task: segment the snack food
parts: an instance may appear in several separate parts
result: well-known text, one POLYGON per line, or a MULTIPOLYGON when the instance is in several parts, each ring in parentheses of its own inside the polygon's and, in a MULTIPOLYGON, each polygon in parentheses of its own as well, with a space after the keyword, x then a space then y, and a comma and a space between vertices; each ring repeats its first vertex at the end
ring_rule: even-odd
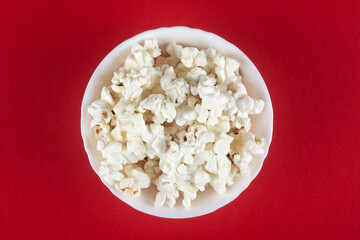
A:
POLYGON ((90 105, 88 110, 92 117, 91 125, 98 140, 97 149, 102 152, 104 158, 101 162, 100 174, 106 182, 125 194, 136 196, 141 195, 141 189, 149 187, 151 183, 156 184, 158 191, 155 202, 156 207, 164 205, 174 206, 181 192, 183 196, 182 204, 186 207, 190 207, 199 190, 204 191, 209 184, 219 193, 225 192, 227 186, 232 184, 237 176, 250 174, 249 164, 253 155, 262 152, 263 139, 256 138, 250 131, 251 125, 249 114, 257 114, 261 112, 265 102, 250 97, 241 81, 238 62, 232 58, 226 57, 212 48, 201 50, 191 47, 183 47, 175 43, 169 43, 166 50, 169 56, 163 57, 155 39, 145 40, 144 46, 136 44, 120 69, 114 73, 111 86, 102 88, 101 98, 90 105))

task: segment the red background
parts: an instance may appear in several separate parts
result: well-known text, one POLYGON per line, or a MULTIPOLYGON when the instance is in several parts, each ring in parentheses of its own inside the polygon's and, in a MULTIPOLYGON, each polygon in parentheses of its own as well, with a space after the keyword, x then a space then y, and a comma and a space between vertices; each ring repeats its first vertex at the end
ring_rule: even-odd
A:
POLYGON ((126 1, 0 1, 0 83, 1 109, 0 230, 0 239, 228 239, 358 239, 360 197, 359 104, 360 83, 359 74, 360 1, 352 1, 224 1, 126 1), (269 154, 259 175, 247 190, 236 200, 212 214, 191 219, 173 220, 158 218, 138 212, 116 198, 103 185, 89 165, 80 134, 80 106, 87 83, 95 68, 108 52, 123 41, 145 30, 174 25, 182 25, 206 30, 218 34, 241 48, 258 68, 266 82, 273 102, 274 112, 274 134, 269 154))

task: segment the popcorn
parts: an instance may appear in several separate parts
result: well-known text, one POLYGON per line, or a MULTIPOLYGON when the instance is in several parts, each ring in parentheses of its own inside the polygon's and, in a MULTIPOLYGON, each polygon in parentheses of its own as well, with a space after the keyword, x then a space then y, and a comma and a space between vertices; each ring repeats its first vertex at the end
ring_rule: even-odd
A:
POLYGON ((88 110, 89 113, 97 123, 99 123, 103 121, 106 123, 109 123, 113 116, 112 117, 112 112, 110 111, 110 107, 107 102, 103 101, 105 100, 100 99, 92 103, 88 110))
POLYGON ((136 137, 132 136, 133 137, 129 137, 127 143, 127 150, 130 152, 134 153, 137 156, 146 153, 146 148, 141 138, 140 137, 136 137))
POLYGON ((192 121, 196 119, 197 118, 197 114, 195 110, 186 110, 188 111, 184 111, 183 114, 184 119, 186 119, 188 121, 192 121))
POLYGON ((222 156, 227 154, 230 150, 230 144, 233 140, 233 137, 230 136, 223 132, 220 132, 217 137, 217 139, 214 145, 214 153, 222 156))
POLYGON ((253 114, 257 114, 261 113, 265 105, 265 102, 263 100, 259 99, 255 99, 254 101, 254 105, 250 112, 248 113, 253 114))
POLYGON ((143 100, 140 104, 140 111, 144 112, 145 110, 149 110, 155 115, 153 119, 152 120, 156 123, 164 123, 165 121, 170 122, 172 122, 176 115, 176 112, 175 107, 168 98, 161 94, 152 94, 147 98, 143 100))
POLYGON ((170 207, 174 206, 176 202, 176 200, 179 196, 179 191, 176 187, 175 180, 176 180, 174 174, 171 173, 166 175, 164 174, 162 175, 154 181, 159 191, 156 196, 155 205, 157 207, 159 207, 165 204, 166 204, 170 207))
POLYGON ((217 170, 217 156, 215 156, 214 152, 209 150, 205 151, 200 155, 201 154, 196 155, 201 158, 205 161, 206 161, 205 168, 208 172, 215 174, 216 174, 217 170))
POLYGON ((197 187, 199 187, 200 190, 203 191, 205 190, 205 185, 212 181, 208 173, 207 172, 202 170, 203 169, 198 169, 195 174, 194 178, 194 182, 197 187))
POLYGON ((148 175, 143 172, 142 168, 138 167, 139 168, 133 169, 131 171, 131 175, 134 179, 134 183, 140 188, 146 188, 150 186, 150 179, 148 175))
POLYGON ((124 68, 127 70, 132 70, 130 69, 138 70, 143 67, 153 66, 154 64, 154 57, 157 57, 161 52, 157 45, 157 44, 156 40, 149 40, 144 44, 147 44, 143 47, 141 47, 141 46, 137 44, 133 46, 131 50, 131 54, 127 57, 124 64, 124 68))
POLYGON ((197 196, 197 192, 199 189, 195 186, 193 184, 189 184, 187 185, 181 186, 180 188, 183 193, 184 198, 182 202, 184 207, 187 208, 189 208, 191 205, 191 201, 195 199, 197 196))
POLYGON ((157 40, 155 39, 149 39, 144 41, 144 49, 148 51, 153 58, 155 58, 159 56, 160 56, 161 52, 160 48, 158 47, 157 40))
POLYGON ((111 89, 110 91, 109 87, 103 87, 102 91, 101 92, 101 99, 105 101, 109 106, 113 107, 115 103, 111 93, 111 89))
POLYGON ((166 148, 165 136, 158 135, 160 136, 156 136, 156 137, 152 143, 151 146, 156 153, 160 154, 165 152, 166 148))
POLYGON ((207 62, 207 58, 205 53, 202 49, 201 52, 200 50, 196 56, 195 55, 194 62, 195 66, 199 66, 203 67, 206 66, 207 62))
POLYGON ((198 82, 201 75, 202 76, 206 76, 206 71, 198 67, 196 67, 192 69, 188 72, 187 73, 185 77, 187 79, 185 80, 192 81, 198 82))
POLYGON ((174 42, 168 44, 166 51, 170 56, 164 57, 155 39, 146 39, 143 45, 135 44, 126 59, 124 65, 117 70, 111 80, 111 86, 102 88, 100 99, 95 101, 87 108, 92 118, 90 125, 97 140, 97 150, 102 153, 103 159, 100 163, 99 173, 104 182, 114 187, 124 195, 139 197, 142 189, 148 188, 152 184, 156 185, 158 191, 155 200, 155 207, 165 206, 174 207, 178 198, 183 195, 182 205, 186 208, 191 207, 192 201, 196 199, 198 191, 205 191, 210 185, 218 194, 223 194, 228 186, 232 185, 238 176, 249 176, 251 172, 251 163, 255 155, 263 153, 264 139, 256 137, 250 130, 251 126, 250 115, 261 113, 265 104, 263 100, 250 97, 239 73, 239 62, 218 52, 212 48, 202 50, 192 47, 184 47, 174 42))
POLYGON ((102 138, 105 134, 109 133, 110 129, 110 126, 103 121, 99 122, 98 122, 94 119, 92 119, 90 123, 91 128, 93 128, 94 132, 93 130, 96 139, 98 139, 102 138))
POLYGON ((144 165, 144 172, 148 175, 150 179, 154 179, 158 174, 160 171, 159 165, 157 161, 154 159, 149 159, 144 165))
POLYGON ((254 100, 248 95, 238 100, 237 101, 236 103, 239 110, 240 111, 243 113, 247 113, 251 111, 254 106, 254 100))
POLYGON ((198 139, 199 142, 204 143, 209 143, 214 142, 215 138, 215 134, 211 131, 205 131, 207 132, 196 133, 196 135, 198 139))
POLYGON ((163 76, 160 81, 161 86, 164 91, 174 105, 176 107, 180 105, 185 101, 186 97, 189 92, 189 84, 182 78, 176 78, 176 76, 173 67, 169 67, 165 72, 163 76))

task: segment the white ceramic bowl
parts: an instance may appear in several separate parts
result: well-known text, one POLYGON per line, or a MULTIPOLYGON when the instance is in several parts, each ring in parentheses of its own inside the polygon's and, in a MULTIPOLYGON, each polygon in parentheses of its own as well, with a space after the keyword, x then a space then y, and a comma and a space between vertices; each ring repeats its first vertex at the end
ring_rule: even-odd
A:
POLYGON ((101 87, 110 85, 113 74, 123 63, 133 44, 141 42, 145 39, 156 38, 161 48, 173 40, 181 44, 203 48, 212 47, 216 49, 226 56, 230 56, 240 62, 240 70, 245 85, 249 92, 250 96, 263 99, 265 102, 265 107, 262 113, 252 117, 252 127, 251 131, 256 135, 265 139, 265 153, 260 156, 256 156, 251 163, 251 176, 247 177, 240 177, 232 186, 228 188, 225 194, 221 195, 214 192, 210 186, 203 192, 199 192, 198 197, 192 203, 191 208, 185 209, 181 203, 181 199, 178 199, 177 204, 172 208, 165 206, 158 209, 154 207, 156 189, 154 186, 148 189, 143 190, 140 198, 133 198, 124 196, 114 188, 103 182, 115 196, 139 211, 155 216, 167 218, 187 218, 199 216, 210 213, 224 206, 238 197, 240 193, 246 189, 252 180, 256 177, 260 170, 267 153, 272 138, 273 124, 273 112, 270 97, 266 86, 260 74, 254 65, 244 53, 235 46, 217 35, 197 29, 185 27, 171 27, 152 30, 141 33, 121 43, 106 56, 95 70, 87 86, 83 99, 81 110, 81 132, 84 143, 85 149, 88 155, 90 163, 96 173, 99 175, 99 169, 101 157, 101 153, 96 150, 96 141, 92 133, 90 126, 91 117, 87 112, 87 108, 91 102, 100 98, 101 87))

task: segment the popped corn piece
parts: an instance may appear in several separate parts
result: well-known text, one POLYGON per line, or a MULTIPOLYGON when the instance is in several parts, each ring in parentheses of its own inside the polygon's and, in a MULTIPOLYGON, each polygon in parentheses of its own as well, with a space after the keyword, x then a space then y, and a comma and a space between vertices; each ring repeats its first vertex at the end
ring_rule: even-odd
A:
POLYGON ((115 181, 119 181, 124 178, 124 175, 118 171, 112 171, 107 174, 109 178, 113 179, 115 181))
POLYGON ((254 105, 252 109, 251 109, 249 113, 252 114, 257 114, 261 113, 265 105, 265 102, 263 100, 259 99, 254 99, 254 105))
POLYGON ((164 91, 171 101, 172 103, 175 107, 179 106, 185 101, 186 97, 189 92, 189 84, 182 78, 176 78, 176 76, 173 67, 169 67, 165 72, 163 76, 160 81, 161 86, 164 91))
POLYGON ((214 146, 214 153, 223 156, 221 155, 226 155, 230 150, 230 145, 234 138, 230 136, 223 132, 220 132, 220 134, 218 134, 217 139, 214 146))
POLYGON ((183 158, 183 162, 189 165, 191 165, 193 162, 193 156, 190 154, 184 154, 183 158))
POLYGON ((126 59, 124 65, 125 69, 135 69, 137 70, 144 66, 153 66, 154 62, 154 57, 156 57, 160 55, 161 54, 161 50, 159 48, 155 39, 151 39, 145 41, 144 47, 142 47, 138 44, 133 46, 131 52, 131 53, 126 59))
POLYGON ((110 173, 110 169, 109 168, 105 162, 106 161, 101 161, 100 164, 100 168, 99 172, 101 176, 105 176, 109 174, 110 173))
POLYGON ((153 66, 154 62, 154 60, 150 54, 150 53, 145 50, 138 50, 136 51, 135 51, 130 55, 126 58, 125 62, 124 67, 126 70, 133 69, 138 70, 142 67, 147 66, 153 66))
POLYGON ((106 123, 110 123, 111 119, 112 119, 113 115, 108 104, 108 103, 101 99, 92 103, 90 107, 89 105, 88 111, 95 121, 99 123, 103 121, 106 123))
POLYGON ((104 137, 105 137, 106 134, 109 133, 110 129, 110 126, 103 121, 99 122, 98 122, 94 119, 92 119, 90 123, 91 128, 93 128, 93 131, 96 139, 100 139, 104 137))
POLYGON ((158 208, 164 205, 166 198, 166 193, 164 192, 158 192, 156 196, 155 203, 155 207, 158 208))
POLYGON ((110 88, 108 87, 103 87, 101 93, 101 99, 105 101, 108 105, 112 107, 115 103, 113 98, 111 94, 110 88))
POLYGON ((161 94, 152 94, 147 98, 143 100, 140 104, 140 111, 149 110, 154 114, 154 116, 152 120, 156 123, 164 123, 165 121, 170 122, 172 122, 176 115, 176 112, 175 107, 170 101, 170 100, 163 95, 161 94))
POLYGON ((156 178, 160 171, 160 169, 158 163, 159 162, 154 159, 147 160, 145 157, 146 163, 144 165, 144 172, 148 175, 150 179, 152 179, 156 178))
MULTIPOLYGON (((177 77, 181 78, 185 78, 187 73, 188 73, 188 68, 187 68, 181 63, 178 64, 174 66, 176 66, 174 70, 177 77)), ((173 66, 172 64, 171 66, 173 66)))
POLYGON ((199 51, 197 55, 195 57, 194 62, 195 66, 199 66, 203 67, 206 66, 207 62, 207 58, 205 53, 202 49, 201 51, 199 51))
POLYGON ((207 161, 205 166, 206 170, 210 172, 211 173, 216 174, 217 170, 217 157, 215 156, 211 156, 207 161))
POLYGON ((134 153, 136 156, 147 153, 146 152, 146 148, 141 138, 139 137, 129 137, 127 143, 127 149, 128 151, 134 153))
POLYGON ((197 192, 199 189, 195 186, 192 184, 189 184, 185 185, 180 187, 180 188, 183 193, 184 198, 182 202, 184 207, 187 208, 191 207, 191 201, 195 199, 197 196, 197 192))
POLYGON ((156 39, 148 39, 144 41, 144 49, 148 51, 153 58, 155 58, 159 56, 160 56, 161 52, 161 49, 159 49, 158 44, 156 39))
POLYGON ((215 134, 211 131, 207 131, 205 132, 201 132, 196 134, 198 137, 198 141, 204 143, 209 143, 214 142, 215 138, 215 134))
POLYGON ((155 206, 158 207, 162 206, 162 205, 166 204, 170 207, 174 206, 176 202, 176 200, 179 196, 179 191, 176 187, 175 180, 175 176, 171 173, 167 175, 164 174, 159 177, 156 181, 155 183, 159 192, 156 197, 155 206))
POLYGON ((156 153, 161 154, 165 152, 166 148, 165 136, 161 135, 157 135, 152 143, 151 146, 154 150, 156 153))
POLYGON ((237 106, 240 112, 241 111, 243 113, 249 113, 252 109, 254 106, 254 100, 248 95, 236 101, 237 105, 237 106))
POLYGON ((184 111, 183 116, 187 121, 192 121, 196 119, 197 118, 197 114, 195 110, 186 110, 188 111, 184 111))
POLYGON ((134 184, 134 179, 132 178, 124 178, 120 181, 119 186, 119 188, 122 189, 129 188, 133 186, 134 184))
POLYGON ((188 71, 185 77, 185 79, 191 82, 198 82, 201 76, 206 76, 206 71, 201 68, 197 67, 194 67, 196 68, 192 68, 189 72, 188 71))
POLYGON ((145 173, 144 172, 140 167, 138 167, 136 168, 131 170, 131 172, 130 177, 131 175, 134 179, 134 183, 140 188, 146 188, 150 186, 150 180, 149 176, 145 173))
POLYGON ((204 190, 204 186, 211 181, 211 178, 208 173, 199 168, 196 172, 194 178, 194 182, 197 187, 201 190, 202 188, 202 192, 204 190))

